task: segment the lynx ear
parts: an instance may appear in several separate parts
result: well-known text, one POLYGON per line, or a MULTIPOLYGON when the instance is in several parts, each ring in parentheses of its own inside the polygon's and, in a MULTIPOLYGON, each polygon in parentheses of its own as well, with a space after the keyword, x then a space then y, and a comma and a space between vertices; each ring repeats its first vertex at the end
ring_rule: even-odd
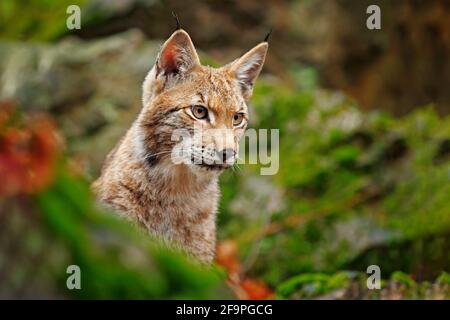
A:
POLYGON ((241 86, 242 92, 245 99, 249 99, 251 97, 253 86, 255 81, 262 69, 265 59, 268 48, 268 42, 262 42, 249 51, 241 57, 236 60, 230 64, 229 68, 239 82, 241 86))
POLYGON ((187 32, 181 29, 177 29, 165 43, 159 53, 155 64, 146 77, 143 84, 143 103, 145 107, 151 100, 154 95, 160 92, 169 86, 178 82, 182 77, 186 73, 195 66, 200 64, 200 62, 194 46, 187 32))
POLYGON ((175 75, 184 73, 188 71, 196 65, 200 64, 200 62, 194 46, 188 34, 183 29, 177 29, 172 35, 164 44, 158 56, 156 64, 156 71, 157 75, 161 74, 168 75, 175 75))

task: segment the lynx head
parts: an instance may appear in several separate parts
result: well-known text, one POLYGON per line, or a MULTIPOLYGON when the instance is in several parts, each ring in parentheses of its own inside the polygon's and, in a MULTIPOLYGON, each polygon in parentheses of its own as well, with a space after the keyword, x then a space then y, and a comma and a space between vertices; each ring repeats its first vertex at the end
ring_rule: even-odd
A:
POLYGON ((195 172, 220 171, 232 165, 236 161, 238 152, 238 142, 247 126, 248 116, 247 103, 251 96, 254 83, 262 68, 268 47, 267 41, 262 42, 236 60, 220 68, 215 68, 201 65, 193 44, 187 32, 178 28, 163 45, 155 64, 146 77, 143 86, 143 108, 138 120, 140 147, 147 161, 151 165, 162 162, 186 165, 195 172))

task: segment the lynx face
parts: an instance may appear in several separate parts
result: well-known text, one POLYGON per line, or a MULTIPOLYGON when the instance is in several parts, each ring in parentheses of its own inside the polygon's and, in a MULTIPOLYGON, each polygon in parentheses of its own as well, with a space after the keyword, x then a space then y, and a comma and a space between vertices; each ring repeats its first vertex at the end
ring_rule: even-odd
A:
POLYGON ((143 86, 143 98, 144 108, 138 119, 139 137, 139 150, 151 165, 163 162, 167 164, 183 164, 195 171, 220 171, 234 164, 238 153, 238 143, 246 128, 248 119, 247 102, 251 96, 254 81, 260 72, 264 61, 268 46, 266 42, 260 44, 235 61, 220 68, 215 68, 200 65, 198 57, 189 35, 184 30, 177 30, 164 44, 154 66, 147 76, 143 86))

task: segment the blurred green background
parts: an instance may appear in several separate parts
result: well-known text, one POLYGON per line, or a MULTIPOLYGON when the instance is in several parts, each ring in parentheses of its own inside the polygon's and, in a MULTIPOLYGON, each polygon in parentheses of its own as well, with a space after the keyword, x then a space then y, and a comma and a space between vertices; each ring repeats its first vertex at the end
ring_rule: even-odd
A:
POLYGON ((450 108, 450 7, 447 1, 357 1, 343 0, 255 1, 157 1, 147 0, 22 1, 4 0, 0 3, 0 100, 14 101, 15 109, 4 103, 0 115, 0 171, 6 179, 0 197, 0 298, 258 298, 271 297, 291 299, 306 298, 354 299, 449 298, 450 270, 450 108), (219 250, 221 267, 206 268, 194 265, 181 256, 154 245, 136 229, 95 207, 87 185, 98 175, 104 157, 130 125, 140 108, 140 86, 162 43, 174 29, 171 11, 178 12, 183 28, 189 32, 205 64, 219 65, 230 61, 260 41, 270 28, 274 30, 264 71, 257 83, 251 105, 251 128, 280 129, 280 171, 274 176, 260 176, 260 165, 241 165, 239 170, 225 172, 221 179, 222 197, 218 219, 218 242, 236 248, 228 255, 219 250), (34 164, 20 158, 14 148, 24 139, 29 143, 18 147, 29 151, 36 163, 48 163, 53 182, 32 190, 13 186, 15 170, 28 170, 34 164), (50 116, 58 132, 59 157, 36 151, 33 140, 17 133, 30 131, 39 141, 54 141, 34 127, 37 112, 50 116), (83 290, 68 291, 65 285, 67 265, 81 265, 83 290), (380 266, 383 280, 382 290, 366 290, 366 268, 372 264, 380 266), (366 7, 377 3, 382 9, 382 30, 366 29, 366 7), (81 9, 81 30, 67 30, 67 5, 78 4, 81 9), (242 281, 236 285, 246 293, 225 285, 227 273, 236 272, 242 281))

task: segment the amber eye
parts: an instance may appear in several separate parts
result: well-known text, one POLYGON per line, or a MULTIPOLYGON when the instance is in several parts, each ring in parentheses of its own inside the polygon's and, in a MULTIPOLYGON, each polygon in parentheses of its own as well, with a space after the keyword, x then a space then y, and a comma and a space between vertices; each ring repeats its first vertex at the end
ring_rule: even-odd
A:
POLYGON ((235 115, 234 113, 233 120, 233 124, 234 126, 238 126, 242 123, 244 119, 244 115, 241 113, 236 113, 235 115))
POLYGON ((194 116, 198 119, 206 119, 208 115, 208 111, 207 110, 204 106, 199 105, 195 105, 191 107, 191 111, 194 116))

